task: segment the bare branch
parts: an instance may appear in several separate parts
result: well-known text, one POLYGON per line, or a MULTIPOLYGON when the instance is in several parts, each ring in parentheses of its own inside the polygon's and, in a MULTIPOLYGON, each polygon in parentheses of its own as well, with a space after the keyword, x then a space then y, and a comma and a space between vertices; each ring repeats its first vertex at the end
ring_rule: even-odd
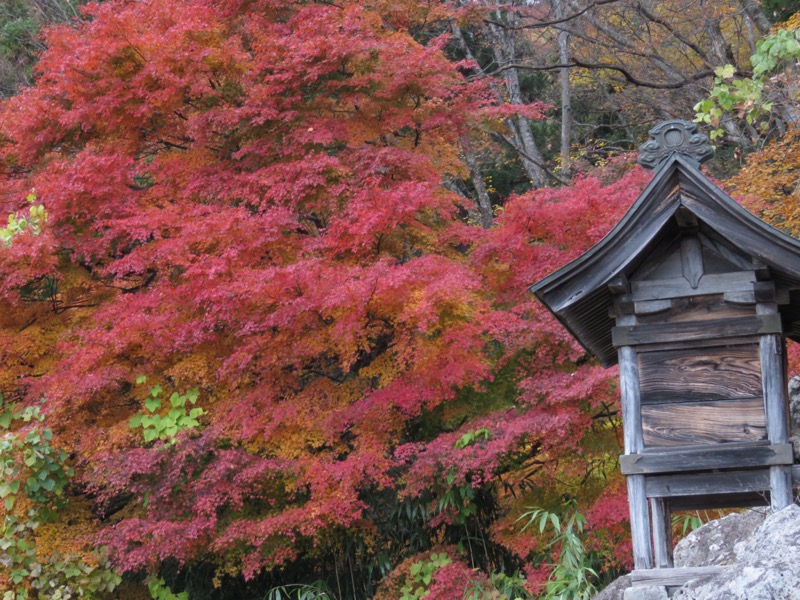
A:
POLYGON ((600 70, 605 69, 619 72, 628 82, 638 86, 656 89, 679 89, 710 76, 715 72, 711 69, 704 69, 680 81, 662 83, 644 80, 637 77, 624 67, 610 63, 592 63, 573 58, 570 63, 549 65, 534 65, 519 63, 507 64, 497 70, 500 71, 513 68, 534 71, 547 71, 565 68, 584 68, 594 70, 600 70))

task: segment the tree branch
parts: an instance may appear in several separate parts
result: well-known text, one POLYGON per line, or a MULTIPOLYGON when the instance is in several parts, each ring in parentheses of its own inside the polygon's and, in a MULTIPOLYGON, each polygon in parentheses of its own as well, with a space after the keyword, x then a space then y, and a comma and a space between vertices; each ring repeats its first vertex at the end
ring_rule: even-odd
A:
POLYGON ((584 68, 594 70, 600 70, 605 69, 619 72, 628 82, 641 87, 656 89, 680 89, 690 84, 710 76, 715 72, 711 69, 706 69, 698 72, 680 81, 663 83, 644 80, 635 76, 624 67, 608 63, 592 63, 573 58, 570 63, 549 65, 531 65, 519 63, 510 63, 499 68, 497 72, 513 68, 534 71, 547 71, 565 68, 584 68))

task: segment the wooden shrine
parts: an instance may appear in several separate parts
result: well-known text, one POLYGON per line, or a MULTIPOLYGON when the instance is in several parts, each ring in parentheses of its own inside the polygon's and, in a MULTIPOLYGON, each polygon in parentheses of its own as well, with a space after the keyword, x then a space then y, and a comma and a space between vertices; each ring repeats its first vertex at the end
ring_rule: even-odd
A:
POLYGON ((692 122, 668 121, 651 130, 652 139, 641 147, 640 164, 655 169, 654 178, 620 222, 600 242, 576 260, 530 288, 580 343, 606 366, 619 363, 625 453, 619 462, 627 479, 635 570, 672 568, 671 510, 769 504, 778 509, 792 503, 792 448, 788 441, 788 409, 784 338, 800 339, 800 243, 752 216, 698 171, 701 162, 713 155, 713 148, 692 122))

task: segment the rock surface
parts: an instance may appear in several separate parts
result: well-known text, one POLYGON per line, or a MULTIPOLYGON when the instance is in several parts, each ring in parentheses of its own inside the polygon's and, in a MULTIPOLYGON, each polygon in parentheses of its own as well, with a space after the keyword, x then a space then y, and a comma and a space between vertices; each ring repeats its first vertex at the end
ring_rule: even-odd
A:
POLYGON ((631 586, 631 579, 629 575, 625 575, 618 578, 600 592, 594 596, 592 600, 623 600, 625 591, 627 589, 631 586))
POLYGON ((676 600, 800 600, 800 507, 793 505, 768 516, 750 537, 734 545, 735 562, 723 573, 703 581, 690 581, 673 596, 676 600))
MULTIPOLYGON (((725 572, 707 579, 690 581, 671 595, 674 600, 800 600, 800 506, 794 505, 771 514, 761 510, 753 510, 723 518, 705 525, 682 540, 675 549, 675 567, 716 566, 728 565, 725 572)), ((623 600, 631 579, 626 576, 616 581, 596 596, 594 600, 623 600)))
POLYGON ((675 567, 691 567, 728 565, 736 561, 734 550, 735 545, 751 536, 758 527, 763 524, 767 513, 766 509, 760 509, 726 516, 720 519, 710 522, 690 533, 677 544, 674 551, 674 561, 675 567))

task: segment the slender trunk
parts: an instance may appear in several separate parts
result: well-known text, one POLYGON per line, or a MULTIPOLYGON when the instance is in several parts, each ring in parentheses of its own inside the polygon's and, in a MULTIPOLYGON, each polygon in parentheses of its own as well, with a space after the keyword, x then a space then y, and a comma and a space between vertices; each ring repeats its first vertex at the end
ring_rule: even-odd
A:
MULTIPOLYGON (((561 103, 561 140, 560 147, 561 165, 560 172, 562 176, 569 177, 571 169, 570 159, 572 115, 571 104, 571 90, 569 78, 569 68, 565 67, 560 69, 561 103)), ((558 35, 559 57, 560 63, 565 65, 569 63, 569 32, 565 29, 560 29, 558 35)), ((555 17, 559 19, 566 17, 566 11, 562 0, 555 0, 555 17)))
MULTIPOLYGON (((520 157, 524 168, 534 186, 539 188, 545 184, 545 172, 540 165, 544 165, 544 159, 536 143, 528 120, 521 116, 517 116, 508 120, 512 130, 517 147, 523 151, 520 157)), ((500 67, 516 62, 515 31, 511 29, 505 29, 490 23, 485 26, 486 37, 491 43, 492 51, 496 64, 500 67)), ((508 94, 508 99, 511 104, 520 105, 525 104, 520 85, 518 68, 510 68, 502 71, 508 94)), ((508 18, 512 25, 516 17, 510 12, 508 18)), ((503 16, 498 14, 496 18, 499 20, 503 16)))
POLYGON ((759 3, 753 0, 740 0, 739 3, 748 19, 751 22, 757 27, 762 36, 766 34, 771 30, 771 24, 764 14, 760 7, 759 3))
POLYGON ((488 191, 483 179, 478 161, 469 141, 466 136, 462 138, 462 147, 464 154, 466 163, 470 172, 470 177, 476 192, 477 197, 476 201, 480 223, 483 228, 488 229, 493 225, 493 213, 488 191))

